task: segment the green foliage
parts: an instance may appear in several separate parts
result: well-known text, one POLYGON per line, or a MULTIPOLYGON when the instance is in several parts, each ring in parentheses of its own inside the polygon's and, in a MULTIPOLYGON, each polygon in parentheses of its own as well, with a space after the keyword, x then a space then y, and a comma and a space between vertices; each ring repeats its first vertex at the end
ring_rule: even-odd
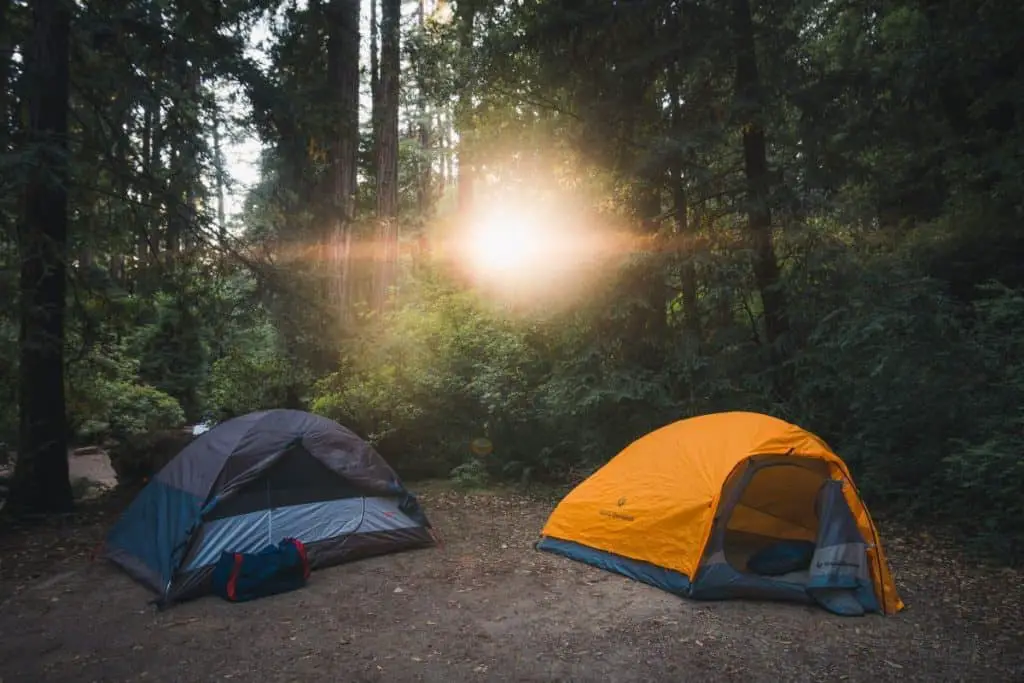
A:
POLYGON ((568 477, 575 469, 604 460, 641 431, 668 417, 671 398, 662 379, 654 373, 638 374, 605 359, 606 349, 588 339, 586 314, 568 313, 542 321, 509 319, 488 308, 467 293, 456 293, 434 284, 421 283, 403 305, 384 317, 351 348, 344 369, 320 382, 312 408, 367 434, 405 476, 445 476, 450 470, 456 478, 479 477, 482 469, 492 476, 532 480, 568 477), (472 440, 486 437, 494 451, 481 457, 470 450, 472 440))
POLYGON ((340 370, 317 385, 313 408, 369 435, 400 470, 408 476, 445 476, 472 486, 489 479, 554 480, 579 479, 645 432, 679 418, 719 410, 755 410, 780 415, 824 436, 850 465, 866 497, 903 513, 959 520, 964 529, 1005 541, 1022 535, 1019 493, 1022 485, 1021 426, 1024 293, 1003 287, 987 286, 966 316, 962 304, 946 295, 946 285, 922 274, 917 250, 884 251, 853 233, 823 222, 804 236, 794 233, 779 247, 788 253, 783 282, 792 303, 792 393, 781 402, 772 394, 764 347, 757 342, 756 300, 743 299, 728 261, 706 262, 700 270, 715 332, 699 348, 683 343, 679 320, 672 323, 667 341, 648 343, 648 352, 659 358, 654 368, 633 352, 632 321, 642 303, 629 296, 625 275, 591 290, 586 305, 545 317, 504 315, 471 295, 424 281, 407 283, 401 304, 355 339, 340 370), (471 451, 472 440, 489 439, 494 451, 483 455, 471 451))
POLYGON ((236 348, 214 363, 207 386, 207 411, 219 420, 241 415, 258 410, 283 407, 301 408, 306 390, 311 383, 310 374, 293 360, 266 350, 259 352, 244 348, 236 348))
POLYGON ((472 489, 485 486, 488 482, 489 478, 486 465, 483 460, 477 459, 471 459, 453 468, 450 474, 451 480, 458 486, 472 489))
POLYGON ((181 429, 176 430, 150 431, 134 434, 118 441, 108 451, 112 466, 118 478, 119 485, 131 486, 141 484, 158 472, 192 440, 191 434, 181 429))
POLYGON ((193 304, 187 301, 185 292, 173 297, 162 297, 156 301, 155 318, 136 339, 139 345, 140 362, 139 373, 141 378, 176 398, 189 417, 196 418, 200 410, 201 399, 198 393, 209 367, 208 354, 208 345, 203 338, 202 322, 198 317, 193 304))
MULTIPOLYGON (((635 228, 656 242, 672 231, 680 249, 604 263, 601 280, 568 307, 544 297, 545 311, 500 310, 466 285, 446 282, 421 254, 409 274, 399 259, 399 294, 390 309, 363 310, 376 290, 374 259, 357 256, 324 268, 338 236, 343 176, 357 177, 354 221, 345 227, 357 242, 374 239, 374 141, 362 131, 357 163, 341 152, 353 135, 333 74, 342 68, 335 13, 314 2, 275 8, 265 72, 245 55, 245 34, 267 3, 135 3, 131 22, 115 19, 124 8, 105 0, 76 6, 72 51, 67 372, 69 422, 79 440, 117 439, 115 466, 128 480, 146 477, 182 446, 184 421, 283 406, 310 406, 368 436, 406 476, 450 476, 468 486, 495 479, 578 480, 638 436, 672 420, 715 410, 757 410, 778 414, 825 436, 850 464, 865 495, 913 514, 943 516, 992 539, 1023 537, 1024 328, 1021 129, 1020 2, 968 0, 940 11, 920 3, 751 3, 765 149, 774 241, 765 252, 751 249, 748 152, 740 125, 752 103, 736 95, 738 24, 725 3, 456 3, 449 21, 428 21, 404 38, 402 142, 398 150, 401 245, 422 229, 440 242, 455 238, 457 220, 432 221, 437 196, 485 202, 531 185, 535 196, 570 196, 592 210, 583 221, 635 228), (238 131, 213 91, 226 85, 249 96, 251 128, 266 142, 260 181, 248 196, 239 236, 214 235, 216 155, 208 128, 217 119, 225 139, 238 131), (758 274, 778 262, 789 330, 768 349, 764 317, 775 288, 758 274), (423 160, 431 160, 433 183, 420 216, 423 160), (483 437, 494 449, 482 455, 470 446, 483 437)), ((17 439, 17 210, 23 173, 16 116, 0 132, 7 155, 0 209, 0 441, 17 439)), ((0 78, 8 110, 17 109, 19 68, 0 78)), ((23 38, 16 38, 10 54, 24 54, 23 38)))
POLYGON ((68 374, 68 411, 70 424, 77 439, 84 442, 96 442, 108 438, 121 439, 151 431, 181 427, 186 419, 177 400, 154 387, 137 383, 138 361, 128 356, 123 346, 112 343, 94 348, 87 355, 70 366, 68 374))
POLYGON ((108 393, 109 399, 109 412, 107 416, 107 425, 111 434, 115 436, 125 436, 182 426, 186 418, 176 399, 161 391, 149 386, 119 382, 96 387, 108 393))

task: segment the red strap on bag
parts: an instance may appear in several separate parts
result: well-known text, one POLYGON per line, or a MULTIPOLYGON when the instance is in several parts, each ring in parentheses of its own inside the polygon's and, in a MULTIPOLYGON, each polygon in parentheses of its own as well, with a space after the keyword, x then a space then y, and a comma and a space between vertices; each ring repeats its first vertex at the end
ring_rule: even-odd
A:
POLYGON ((306 547, 299 539, 291 539, 291 541, 295 546, 302 560, 304 572, 304 578, 308 580, 310 573, 310 567, 306 547))
POLYGON ((234 553, 234 564, 227 586, 227 594, 229 599, 233 601, 236 599, 237 580, 242 566, 243 556, 241 553, 234 553))

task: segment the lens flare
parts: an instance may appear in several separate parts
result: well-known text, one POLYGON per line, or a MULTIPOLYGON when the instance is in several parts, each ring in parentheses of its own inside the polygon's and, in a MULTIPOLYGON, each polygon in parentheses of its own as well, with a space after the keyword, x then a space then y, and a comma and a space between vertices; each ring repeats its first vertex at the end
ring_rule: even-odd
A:
POLYGON ((468 243, 469 257, 476 269, 486 272, 493 271, 497 274, 520 270, 538 265, 538 261, 543 258, 545 250, 545 237, 534 222, 525 217, 496 212, 487 216, 472 229, 468 243))

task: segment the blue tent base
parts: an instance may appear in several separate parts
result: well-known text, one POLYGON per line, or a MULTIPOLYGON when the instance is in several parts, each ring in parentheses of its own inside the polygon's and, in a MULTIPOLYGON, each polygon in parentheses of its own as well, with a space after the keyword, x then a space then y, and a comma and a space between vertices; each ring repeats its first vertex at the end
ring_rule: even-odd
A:
POLYGON ((328 566, 363 555, 381 554, 434 545, 429 523, 418 502, 374 448, 350 430, 329 419, 301 411, 283 410, 261 411, 229 420, 197 437, 151 479, 110 531, 102 554, 156 593, 161 608, 209 590, 209 575, 222 552, 251 553, 291 536, 306 544, 312 569, 328 566))
POLYGON ((718 601, 736 599, 747 599, 790 602, 808 605, 816 604, 834 614, 842 616, 855 616, 880 611, 868 586, 859 585, 850 589, 815 590, 815 587, 737 571, 725 563, 705 567, 699 572, 696 582, 692 582, 682 573, 576 543, 551 537, 545 537, 535 545, 538 550, 549 552, 611 572, 618 574, 679 596, 702 601, 718 601))
POLYGON ((572 542, 545 536, 536 546, 538 550, 550 552, 609 571, 613 572, 680 596, 688 596, 691 588, 690 580, 683 574, 645 562, 632 559, 572 542))

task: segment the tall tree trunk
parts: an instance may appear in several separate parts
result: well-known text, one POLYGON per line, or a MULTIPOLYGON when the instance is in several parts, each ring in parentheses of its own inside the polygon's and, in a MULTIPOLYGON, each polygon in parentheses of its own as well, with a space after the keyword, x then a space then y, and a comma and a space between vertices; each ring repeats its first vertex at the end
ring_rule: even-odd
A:
POLYGON ((336 300, 341 307, 343 319, 350 320, 355 278, 352 270, 351 253, 352 239, 351 228, 355 215, 356 174, 359 137, 359 27, 360 7, 359 0, 331 0, 329 7, 328 50, 328 76, 335 95, 339 120, 336 135, 332 145, 331 173, 332 177, 332 199, 336 217, 330 241, 333 247, 334 273, 340 272, 336 300))
MULTIPOLYGON (((14 0, 0 0, 0 155, 8 152, 13 131, 11 74, 14 52, 14 45, 9 16, 10 6, 14 0)), ((9 244, 13 245, 15 241, 13 225, 9 218, 8 200, 13 200, 12 196, 0 199, 0 250, 6 250, 9 244)))
MULTIPOLYGON (((689 219, 689 208, 684 174, 685 160, 683 151, 679 150, 673 156, 672 198, 676 230, 679 240, 683 244, 682 260, 680 267, 681 291, 683 302, 683 314, 684 328, 697 343, 701 338, 701 323, 699 305, 697 297, 698 281, 692 251, 694 241, 689 219)), ((672 129, 676 137, 683 136, 683 127, 679 71, 678 64, 672 64, 668 71, 668 93, 670 100, 670 110, 672 129)))
POLYGON ((370 74, 371 108, 371 132, 370 167, 368 171, 371 177, 378 178, 378 172, 381 119, 383 108, 381 86, 381 68, 378 48, 379 44, 381 27, 378 21, 377 13, 378 3, 383 0, 370 0, 370 74))
POLYGON ((452 144, 450 124, 449 118, 444 111, 438 111, 437 116, 436 127, 439 132, 440 157, 439 162, 439 175, 437 189, 438 195, 443 196, 449 186, 453 184, 452 157, 452 144))
POLYGON ((184 183, 185 176, 184 165, 184 155, 180 145, 170 153, 170 159, 169 168, 171 177, 165 198, 166 222, 164 229, 164 256, 165 264, 169 271, 173 270, 179 251, 183 227, 184 210, 182 205, 185 190, 184 183))
POLYGON ((661 242, 659 217, 662 211, 661 190, 657 179, 652 175, 641 178, 632 200, 634 213, 641 223, 644 236, 655 241, 655 256, 643 270, 636 271, 635 276, 630 285, 635 288, 636 297, 645 302, 644 306, 635 308, 628 323, 629 338, 638 340, 630 352, 638 363, 654 369, 660 365, 661 360, 657 355, 658 345, 667 338, 667 290, 664 267, 664 257, 660 249, 661 242))
MULTIPOLYGON (((455 127, 459 134, 458 154, 458 206, 460 211, 466 211, 473 203, 476 170, 473 155, 472 129, 473 105, 473 87, 464 73, 464 82, 455 107, 455 127)), ((475 17, 475 6, 471 3, 458 3, 456 9, 457 31, 460 49, 464 55, 463 64, 470 64, 468 57, 473 47, 473 28, 475 17)))
POLYGON ((785 358, 784 338, 789 331, 785 295, 779 286, 780 272, 773 245, 771 212, 770 208, 771 180, 767 162, 766 139, 763 121, 763 104, 756 55, 753 25, 749 0, 733 0, 736 61, 735 88, 741 117, 744 163, 747 188, 748 226, 753 253, 753 269, 763 306, 766 342, 770 345, 774 359, 780 364, 785 358))
POLYGON ((18 232, 21 259, 20 410, 19 452, 12 495, 14 503, 43 512, 63 512, 74 507, 67 457, 68 445, 64 372, 66 261, 68 230, 68 155, 67 130, 69 99, 69 54, 70 8, 66 0, 37 0, 32 4, 33 28, 27 49, 25 69, 28 118, 27 138, 36 159, 26 186, 24 217, 18 232))
MULTIPOLYGON (((118 195, 126 197, 132 195, 132 164, 130 160, 135 118, 132 111, 132 101, 125 89, 119 89, 112 103, 110 121, 113 122, 111 159, 115 169, 112 187, 118 195)), ((128 286, 125 265, 125 258, 134 248, 134 244, 118 241, 116 248, 113 244, 107 249, 108 263, 108 270, 111 280, 123 286, 128 286)), ((111 225, 115 234, 124 235, 111 225)), ((91 240, 81 240, 84 244, 89 245, 91 240)))
MULTIPOLYGON (((430 151, 430 118, 428 110, 425 84, 421 81, 418 85, 418 132, 420 151, 420 156, 418 168, 417 202, 421 217, 426 220, 432 211, 432 161, 430 151)), ((421 33, 425 25, 425 0, 419 0, 417 10, 417 20, 421 33)))
POLYGON ((374 291, 375 304, 379 310, 385 304, 388 289, 393 283, 398 238, 396 221, 398 214, 398 164, 400 73, 400 34, 401 0, 381 0, 382 13, 381 30, 381 56, 379 90, 380 115, 378 120, 379 136, 377 143, 377 213, 380 226, 377 239, 377 250, 380 259, 375 272, 377 276, 374 291))
POLYGON ((226 242, 227 238, 225 208, 225 164, 220 133, 220 115, 218 110, 215 114, 212 133, 214 152, 215 189, 217 197, 217 224, 218 238, 222 244, 226 242))
POLYGON ((401 0, 381 0, 382 8, 381 37, 381 64, 379 88, 379 137, 377 145, 377 212, 380 219, 391 219, 398 216, 398 163, 400 74, 400 24, 401 0))
POLYGON ((146 102, 142 135, 143 148, 142 157, 143 168, 142 173, 145 183, 142 197, 145 204, 143 219, 138 222, 137 233, 137 266, 136 281, 137 293, 141 296, 146 296, 151 287, 144 285, 141 279, 148 267, 155 264, 159 255, 159 247, 156 229, 159 206, 163 193, 159 191, 160 184, 158 182, 162 143, 161 124, 161 115, 158 102, 146 102))
POLYGON ((182 208, 182 247, 187 251, 194 247, 200 237, 199 233, 198 208, 203 192, 201 173, 198 156, 197 142, 202 133, 198 112, 200 105, 200 76, 197 68, 192 62, 183 63, 185 92, 191 105, 187 111, 182 149, 184 157, 183 164, 185 190, 182 208))
POLYGON ((10 72, 13 59, 13 42, 12 33, 9 22, 9 10, 13 0, 0 0, 0 151, 7 151, 11 131, 10 72))

